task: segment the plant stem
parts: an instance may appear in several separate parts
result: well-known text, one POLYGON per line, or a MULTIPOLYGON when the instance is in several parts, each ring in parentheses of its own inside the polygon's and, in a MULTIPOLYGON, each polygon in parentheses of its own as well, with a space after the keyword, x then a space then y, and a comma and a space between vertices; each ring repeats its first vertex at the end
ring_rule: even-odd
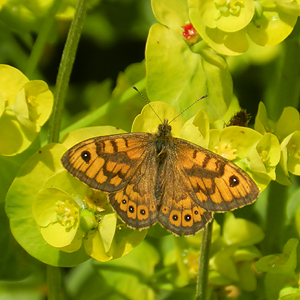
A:
POLYGON ((65 46, 63 51, 62 58, 60 64, 56 82, 56 87, 54 95, 54 105, 51 117, 50 122, 48 137, 48 142, 59 142, 59 136, 62 113, 65 99, 69 83, 70 76, 75 58, 76 53, 84 22, 88 4, 88 0, 78 0, 78 2, 75 13, 74 18, 71 24, 65 46))
POLYGON ((48 10, 43 19, 44 20, 39 31, 39 33, 31 52, 26 65, 25 73, 27 77, 31 78, 34 71, 42 55, 50 33, 52 28, 55 21, 55 16, 61 3, 61 0, 55 0, 52 5, 50 9, 48 10))
POLYGON ((298 40, 293 38, 290 38, 282 42, 282 55, 281 60, 279 64, 278 69, 275 73, 276 78, 274 81, 270 79, 270 86, 269 88, 273 91, 271 97, 267 97, 265 102, 269 116, 275 121, 279 118, 284 108, 284 107, 291 106, 298 108, 299 103, 300 87, 300 76, 299 72, 300 66, 300 46, 298 40))
POLYGON ((269 188, 268 202, 267 213, 265 234, 265 238, 263 242, 263 250, 262 248, 264 254, 276 253, 280 253, 284 242, 283 239, 283 231, 285 223, 286 211, 287 195, 288 187, 280 184, 276 182, 271 182, 269 188))
POLYGON ((209 256, 211 241, 212 231, 213 221, 212 221, 207 224, 203 231, 201 244, 200 251, 199 263, 198 274, 196 290, 196 300, 206 300, 208 276, 209 266, 209 256))
POLYGON ((47 299, 50 300, 58 300, 63 299, 62 287, 61 280, 61 269, 57 267, 52 267, 54 266, 47 265, 47 281, 48 291, 48 295, 47 299))
MULTIPOLYGON (((74 18, 71 24, 62 57, 57 77, 55 93, 54 94, 54 104, 49 126, 48 139, 48 143, 59 142, 59 136, 61 120, 65 97, 67 92, 70 76, 75 58, 78 44, 84 22, 87 9, 88 0, 78 0, 74 18)), ((61 272, 60 268, 47 265, 48 300, 59 300, 63 299, 62 291, 61 272)))

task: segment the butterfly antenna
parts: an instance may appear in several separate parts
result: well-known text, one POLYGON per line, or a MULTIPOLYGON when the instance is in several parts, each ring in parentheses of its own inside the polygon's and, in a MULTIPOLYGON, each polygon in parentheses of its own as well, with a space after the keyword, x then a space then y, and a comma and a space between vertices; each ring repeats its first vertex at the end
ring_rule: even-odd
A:
POLYGON ((199 101, 207 97, 207 95, 203 96, 195 101, 186 108, 180 113, 169 122, 168 122, 169 124, 179 117, 181 115, 191 107, 199 101))
POLYGON ((149 106, 158 118, 159 119, 161 123, 163 123, 161 119, 157 113, 153 108, 147 98, 134 86, 133 85, 133 89, 137 91, 149 106))

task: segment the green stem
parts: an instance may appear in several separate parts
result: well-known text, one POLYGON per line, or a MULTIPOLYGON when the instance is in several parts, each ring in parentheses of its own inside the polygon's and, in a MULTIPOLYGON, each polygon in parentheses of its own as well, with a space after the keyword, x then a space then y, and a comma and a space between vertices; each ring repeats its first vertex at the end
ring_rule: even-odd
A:
POLYGON ((282 247, 284 242, 283 239, 283 231, 285 222, 286 212, 287 195, 288 187, 280 184, 276 182, 271 182, 269 186, 268 204, 267 211, 266 225, 265 234, 265 238, 263 242, 263 249, 264 254, 277 253, 281 252, 282 247))
POLYGON ((271 97, 267 97, 265 102, 267 109, 269 115, 271 119, 276 120, 279 118, 284 108, 285 107, 290 106, 298 108, 300 91, 300 76, 299 72, 300 66, 300 46, 298 40, 293 38, 290 38, 281 43, 282 47, 282 54, 280 62, 277 69, 275 73, 277 78, 274 80, 270 80, 271 97))
POLYGON ((47 276, 48 296, 47 300, 58 300, 63 299, 62 285, 61 282, 61 269, 59 268, 48 265, 47 266, 47 276))
POLYGON ((84 22, 88 4, 89 0, 79 0, 76 9, 75 13, 74 18, 71 24, 66 42, 63 52, 57 77, 55 93, 54 94, 54 105, 52 114, 50 119, 50 123, 48 137, 48 142, 50 143, 59 141, 59 136, 62 114, 65 99, 69 83, 70 76, 75 58, 76 53, 84 22))
POLYGON ((212 220, 211 222, 207 224, 203 231, 201 244, 200 251, 199 263, 198 274, 196 290, 196 300, 206 300, 207 290, 208 275, 209 267, 209 257, 211 241, 213 222, 212 220))
POLYGON ((44 16, 42 25, 37 38, 27 62, 25 73, 27 77, 31 78, 34 71, 43 53, 45 46, 47 42, 52 28, 55 21, 55 16, 61 3, 61 0, 55 0, 53 3, 52 7, 48 10, 47 14, 44 16))
MULTIPOLYGON (((88 0, 78 0, 78 2, 73 20, 71 24, 62 57, 57 77, 55 93, 54 94, 54 104, 49 126, 48 141, 50 143, 59 141, 59 136, 62 112, 63 111, 64 101, 67 91, 71 72, 75 58, 78 44, 84 22, 87 9, 88 0)), ((48 300, 58 300, 63 299, 62 289, 61 274, 60 268, 51 266, 47 266, 48 300)))

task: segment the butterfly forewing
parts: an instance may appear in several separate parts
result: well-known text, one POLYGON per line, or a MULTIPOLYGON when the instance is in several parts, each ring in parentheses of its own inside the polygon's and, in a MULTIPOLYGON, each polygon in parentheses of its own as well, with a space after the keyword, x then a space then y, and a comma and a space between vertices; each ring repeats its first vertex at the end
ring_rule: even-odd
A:
POLYGON ((146 133, 130 134, 113 135, 93 138, 82 142, 74 146, 64 154, 61 161, 64 167, 74 176, 91 187, 95 189, 107 192, 113 192, 121 189, 125 187, 130 179, 135 174, 136 170, 142 162, 143 157, 147 156, 145 145, 148 145, 148 136, 146 133))
POLYGON ((180 168, 191 187, 190 194, 193 200, 200 206, 205 209, 210 211, 221 212, 233 210, 251 203, 255 201, 258 196, 259 191, 256 185, 246 172, 242 170, 233 163, 214 153, 197 145, 193 144, 181 139, 174 139, 177 151, 177 161, 181 164, 180 168))

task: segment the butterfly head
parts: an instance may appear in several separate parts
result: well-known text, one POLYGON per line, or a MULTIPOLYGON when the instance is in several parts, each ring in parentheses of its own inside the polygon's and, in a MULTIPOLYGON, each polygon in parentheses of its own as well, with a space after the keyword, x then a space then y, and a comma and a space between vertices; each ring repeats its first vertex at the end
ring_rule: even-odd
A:
POLYGON ((165 119, 163 123, 158 126, 158 130, 156 134, 155 133, 156 146, 156 150, 157 154, 161 155, 161 152, 168 148, 169 147, 173 144, 172 140, 173 140, 171 132, 171 127, 169 124, 168 120, 165 119))
POLYGON ((171 137, 171 129, 172 129, 167 119, 165 119, 163 123, 158 126, 158 130, 156 134, 158 136, 156 137, 162 138, 166 138, 171 137))

